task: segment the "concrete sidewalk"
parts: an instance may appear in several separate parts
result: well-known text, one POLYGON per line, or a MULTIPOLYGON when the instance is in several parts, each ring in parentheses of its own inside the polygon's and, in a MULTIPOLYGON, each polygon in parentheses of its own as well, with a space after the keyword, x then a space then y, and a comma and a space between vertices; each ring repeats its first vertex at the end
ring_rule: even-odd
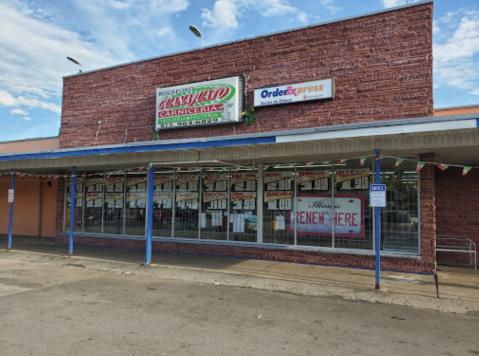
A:
MULTIPOLYGON (((374 291, 375 271, 367 270, 256 260, 208 256, 156 253, 152 257, 152 265, 148 268, 143 266, 145 253, 140 251, 134 251, 74 246, 74 257, 68 258, 68 246, 55 244, 51 239, 27 237, 13 237, 12 251, 0 250, 0 260, 40 263, 50 263, 111 272, 154 276, 185 281, 280 291, 305 295, 330 296, 340 297, 350 300, 363 300, 372 302, 414 306, 414 307, 461 313, 479 311, 479 272, 469 268, 438 267, 439 297, 437 298, 434 276, 428 275, 388 272, 381 272, 381 291, 374 291)), ((6 237, 0 237, 0 246, 6 246, 6 237)))

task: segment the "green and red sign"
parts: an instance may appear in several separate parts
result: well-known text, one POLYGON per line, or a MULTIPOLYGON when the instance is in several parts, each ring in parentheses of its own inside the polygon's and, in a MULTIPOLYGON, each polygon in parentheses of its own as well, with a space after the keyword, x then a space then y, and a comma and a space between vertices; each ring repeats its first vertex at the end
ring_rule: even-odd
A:
POLYGON ((185 127, 189 127, 241 122, 244 105, 243 101, 244 83, 243 77, 237 76, 210 81, 165 88, 156 89, 156 129, 158 130, 185 127))

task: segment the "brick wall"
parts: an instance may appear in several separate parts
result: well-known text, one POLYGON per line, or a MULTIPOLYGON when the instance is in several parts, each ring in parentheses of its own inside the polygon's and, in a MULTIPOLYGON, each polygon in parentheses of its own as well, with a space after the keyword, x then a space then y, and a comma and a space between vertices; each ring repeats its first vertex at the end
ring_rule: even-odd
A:
POLYGON ((259 108, 256 112, 257 120, 251 127, 241 124, 189 129, 164 130, 160 134, 159 140, 229 135, 373 121, 433 116, 432 77, 432 2, 378 14, 229 44, 151 60, 66 78, 63 88, 61 147, 65 148, 152 140, 155 120, 155 89, 242 74, 246 76, 247 107, 252 105, 253 88, 328 77, 334 77, 336 86, 336 99, 259 108), (103 122, 99 128, 97 121, 103 122))
MULTIPOLYGON (((444 171, 436 167, 436 199, 437 235, 444 235, 465 236, 471 239, 479 246, 479 172, 476 170, 471 170, 466 176, 462 176, 462 168, 451 167, 444 171)), ((469 255, 464 253, 453 253, 437 252, 438 262, 469 264, 469 255)))
MULTIPOLYGON (((152 246, 154 252, 170 252, 175 253, 208 255, 271 260, 289 262, 361 268, 371 269, 375 269, 375 257, 350 254, 321 253, 308 251, 296 251, 284 249, 257 248, 253 247, 235 246, 173 242, 153 241, 152 246)), ((86 236, 74 236, 74 245, 117 248, 127 250, 145 250, 145 240, 121 239, 116 239, 86 236)), ((381 266, 382 270, 387 270, 407 272, 428 273, 434 273, 429 267, 420 260, 411 258, 401 258, 383 257, 381 260, 381 266)), ((68 234, 57 235, 56 242, 68 244, 68 234)), ((152 261, 154 263, 155 255, 152 261)))
MULTIPOLYGON (((421 263, 425 271, 432 272, 436 272, 436 197, 435 174, 434 166, 426 164, 420 171, 420 210, 421 256, 421 263)), ((424 161, 434 161, 434 154, 423 154, 419 156, 419 160, 424 161)))

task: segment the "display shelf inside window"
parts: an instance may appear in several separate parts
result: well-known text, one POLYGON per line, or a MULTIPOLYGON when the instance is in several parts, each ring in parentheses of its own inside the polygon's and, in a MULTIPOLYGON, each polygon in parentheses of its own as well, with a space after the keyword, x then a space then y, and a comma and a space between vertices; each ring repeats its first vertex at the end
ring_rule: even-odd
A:
MULTIPOLYGON (((84 179, 78 177, 76 178, 75 193, 75 197, 74 220, 74 231, 82 231, 83 225, 83 212, 84 196, 83 187, 84 179)), ((65 225, 67 232, 70 228, 70 217, 72 185, 72 180, 70 177, 67 184, 67 194, 66 198, 67 204, 65 225)))
POLYGON ((291 215, 293 211, 294 181, 293 180, 294 171, 275 170, 271 169, 264 173, 264 198, 263 221, 263 242, 267 243, 284 244, 294 245, 294 232, 291 228, 291 215))
POLYGON ((247 173, 231 173, 231 201, 229 221, 230 235, 230 240, 237 241, 257 242, 257 187, 257 174, 253 172, 249 172, 247 173))
POLYGON ((199 174, 184 174, 180 173, 176 178, 176 201, 175 224, 175 230, 174 237, 183 238, 198 238, 199 236, 198 222, 199 192, 199 174))
POLYGON ((163 237, 171 237, 172 230, 173 190, 173 186, 174 178, 173 174, 163 174, 161 173, 154 176, 154 188, 153 219, 153 235, 163 237))
POLYGON ((417 252, 419 244, 419 218, 418 195, 418 175, 416 169, 416 162, 410 161, 404 161, 399 166, 395 166, 395 159, 383 158, 381 161, 381 183, 386 185, 387 206, 381 209, 381 249, 390 252, 417 252))
POLYGON ((297 233, 297 244, 300 245, 320 247, 332 247, 332 218, 334 214, 331 179, 331 167, 298 167, 297 176, 297 196, 295 200, 296 204, 296 216, 291 225, 291 229, 297 233))
POLYGON ((110 176, 105 179, 105 187, 104 220, 103 222, 104 228, 103 232, 110 234, 123 234, 123 218, 124 200, 125 176, 110 176))
POLYGON ((336 167, 335 172, 335 202, 336 206, 334 219, 335 223, 335 248, 360 249, 373 249, 373 210, 369 206, 369 187, 373 177, 371 169, 366 167, 372 167, 373 161, 370 157, 362 167, 357 160, 348 161, 345 168, 336 167))
POLYGON ((141 175, 129 175, 127 178, 127 191, 126 200, 125 223, 125 234, 132 235, 144 236, 145 232, 146 207, 147 193, 147 176, 143 174, 141 175))
POLYGON ((93 178, 87 178, 86 181, 85 207, 84 220, 84 231, 87 232, 102 233, 102 219, 103 203, 103 199, 104 177, 95 177, 93 178))
POLYGON ((202 188, 201 221, 201 238, 204 239, 227 240, 227 229, 228 225, 227 221, 228 213, 228 174, 224 173, 214 173, 208 172, 203 175, 202 188))

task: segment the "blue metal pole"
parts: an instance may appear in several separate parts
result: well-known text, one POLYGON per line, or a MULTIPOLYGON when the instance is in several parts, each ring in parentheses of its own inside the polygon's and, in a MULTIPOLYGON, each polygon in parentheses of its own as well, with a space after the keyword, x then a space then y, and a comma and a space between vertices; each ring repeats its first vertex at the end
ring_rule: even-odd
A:
MULTIPOLYGON (((11 250, 12 240, 12 232, 13 220, 14 202, 11 202, 10 204, 9 221, 8 238, 7 251, 9 251, 11 250)), ((14 190, 15 184, 15 172, 12 172, 11 181, 11 189, 14 190)))
MULTIPOLYGON (((375 232, 376 262, 376 282, 375 289, 380 289, 380 237, 381 233, 380 218, 380 208, 376 206, 375 211, 375 232)), ((380 151, 376 150, 375 158, 376 156, 375 165, 375 184, 380 184, 380 151)))
POLYGON ((151 265, 152 249, 152 236, 153 214, 154 192, 154 166, 150 166, 148 170, 148 186, 147 209, 147 219, 146 242, 146 251, 145 266, 151 265))
POLYGON ((72 181, 71 198, 70 219, 70 225, 69 246, 69 256, 73 256, 73 237, 74 233, 75 215, 75 206, 76 184, 76 166, 72 166, 72 181))

